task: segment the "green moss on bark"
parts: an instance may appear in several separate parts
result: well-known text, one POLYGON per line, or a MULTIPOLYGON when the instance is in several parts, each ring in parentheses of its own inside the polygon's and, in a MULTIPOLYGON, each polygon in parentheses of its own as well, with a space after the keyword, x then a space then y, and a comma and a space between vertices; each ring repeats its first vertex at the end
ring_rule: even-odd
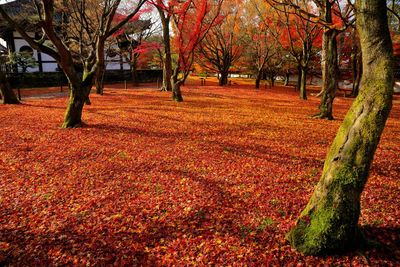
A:
POLYGON ((357 226, 360 211, 359 200, 359 186, 357 176, 353 174, 358 172, 350 165, 341 167, 334 175, 336 179, 329 185, 329 191, 323 198, 319 198, 318 194, 314 194, 308 205, 299 218, 296 226, 289 233, 287 237, 293 247, 299 251, 306 255, 317 255, 335 253, 357 248, 363 242, 357 226))

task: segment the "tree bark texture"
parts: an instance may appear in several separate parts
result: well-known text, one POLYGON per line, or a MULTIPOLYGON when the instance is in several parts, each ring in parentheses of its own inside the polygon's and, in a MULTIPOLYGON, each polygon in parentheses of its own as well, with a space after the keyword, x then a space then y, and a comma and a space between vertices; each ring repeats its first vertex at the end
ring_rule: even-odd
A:
POLYGON ((77 88, 73 86, 72 86, 66 112, 64 118, 64 122, 62 126, 62 128, 73 128, 81 126, 82 122, 82 113, 84 105, 88 99, 91 87, 83 87, 77 88))
POLYGON ((97 71, 97 73, 95 79, 96 94, 103 95, 104 91, 104 76, 105 70, 100 68, 97 71))
POLYGON ((352 66, 353 84, 352 89, 351 96, 355 97, 358 95, 360 84, 361 79, 362 75, 362 54, 360 50, 359 51, 358 46, 357 45, 353 51, 352 58, 352 66))
POLYGON ((388 28, 386 9, 386 0, 357 0, 357 28, 360 36, 364 70, 359 94, 353 103, 339 130, 327 156, 321 178, 309 202, 297 220, 297 224, 289 233, 287 237, 293 247, 305 254, 330 254, 354 249, 362 243, 363 239, 358 226, 358 222, 360 214, 360 196, 367 181, 371 163, 392 105, 393 87, 393 58, 392 45, 388 28))
POLYGON ((325 53, 325 63, 323 66, 323 88, 322 93, 321 102, 319 106, 319 113, 315 117, 323 119, 333 120, 333 103, 336 93, 338 86, 339 69, 338 66, 337 43, 336 39, 337 35, 337 30, 328 30, 324 33, 323 37, 325 53))
POLYGON ((6 75, 0 69, 0 92, 2 100, 2 104, 19 104, 20 102, 11 87, 8 81, 7 80, 6 75))
POLYGON ((289 84, 290 76, 290 72, 286 71, 285 74, 284 86, 288 86, 289 84))
POLYGON ((262 76, 263 72, 262 74, 262 70, 258 70, 255 82, 255 88, 257 89, 261 88, 260 87, 262 76))
MULTIPOLYGON (((321 101, 319 107, 319 113, 313 116, 317 118, 332 120, 333 118, 333 103, 338 86, 339 72, 338 59, 337 36, 339 32, 335 29, 326 29, 323 35, 323 48, 322 69, 322 82, 323 84, 321 93, 321 101)), ((332 24, 332 5, 329 1, 325 1, 324 10, 323 12, 325 21, 332 24)))
POLYGON ((228 71, 222 71, 220 72, 219 81, 219 86, 224 86, 228 84, 228 75, 229 75, 228 71))
POLYGON ((307 71, 308 71, 306 67, 300 67, 299 80, 299 85, 300 99, 307 100, 306 85, 307 75, 307 71))
POLYGON ((176 68, 171 78, 172 92, 172 99, 177 102, 182 102, 183 100, 182 94, 181 91, 181 86, 184 80, 185 79, 178 79, 179 72, 178 68, 176 68))
POLYGON ((275 82, 276 76, 274 75, 273 74, 270 78, 270 86, 272 89, 275 85, 275 82))
POLYGON ((159 13, 162 24, 163 38, 164 50, 163 71, 163 81, 161 90, 164 91, 172 91, 171 76, 172 78, 172 60, 171 55, 170 34, 170 16, 164 14, 164 10, 160 9, 162 8, 157 8, 159 13))
POLYGON ((133 58, 131 64, 131 73, 132 85, 134 86, 138 86, 139 84, 138 74, 137 69, 137 61, 138 59, 136 55, 133 55, 133 58))

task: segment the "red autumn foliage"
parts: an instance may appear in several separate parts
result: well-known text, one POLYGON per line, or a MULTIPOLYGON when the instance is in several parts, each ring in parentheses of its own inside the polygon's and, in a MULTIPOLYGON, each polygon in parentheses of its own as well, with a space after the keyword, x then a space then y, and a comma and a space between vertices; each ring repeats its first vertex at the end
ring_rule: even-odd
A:
POLYGON ((365 251, 330 257, 305 257, 294 251, 285 240, 285 235, 307 202, 319 177, 327 150, 352 100, 337 97, 335 105, 338 121, 313 120, 308 117, 320 102, 316 97, 304 103, 291 89, 279 88, 257 91, 245 86, 238 86, 232 90, 213 87, 183 87, 186 101, 179 104, 169 101, 169 96, 152 88, 132 91, 108 89, 103 97, 95 95, 91 97, 93 105, 85 107, 84 119, 90 124, 83 128, 65 130, 59 128, 67 99, 28 99, 21 105, 0 107, 0 264, 41 266, 56 265, 176 266, 193 265, 305 266, 387 266, 400 264, 399 233, 400 213, 399 186, 400 166, 400 99, 396 99, 374 161, 369 182, 362 197, 362 214, 360 223, 367 236, 381 242, 381 246, 365 251))

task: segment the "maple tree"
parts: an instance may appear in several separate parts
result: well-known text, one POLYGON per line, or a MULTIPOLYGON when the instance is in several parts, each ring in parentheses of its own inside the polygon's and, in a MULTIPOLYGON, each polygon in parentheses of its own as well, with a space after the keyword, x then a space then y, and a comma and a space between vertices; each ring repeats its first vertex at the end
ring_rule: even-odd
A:
POLYGON ((357 0, 357 28, 361 42, 363 69, 360 92, 353 103, 342 124, 327 156, 321 178, 308 204, 301 214, 296 225, 288 235, 291 244, 300 251, 306 254, 324 254, 353 249, 365 242, 360 232, 358 224, 360 213, 360 197, 369 176, 370 166, 392 105, 393 87, 393 55, 391 39, 389 32, 385 0, 357 0))
POLYGON ((156 42, 152 42, 148 40, 157 32, 155 23, 151 22, 150 18, 144 19, 130 23, 124 27, 116 37, 118 41, 120 53, 127 59, 130 64, 131 71, 132 83, 134 86, 138 86, 138 75, 137 73, 139 58, 144 54, 151 50, 159 49, 160 44, 156 42))
POLYGON ((229 71, 233 64, 239 60, 243 53, 244 46, 246 45, 245 37, 245 27, 243 15, 246 10, 240 7, 244 1, 238 0, 236 1, 227 1, 222 5, 220 14, 223 18, 223 20, 211 29, 205 37, 199 44, 198 49, 197 63, 204 68, 218 73, 219 77, 219 85, 223 86, 228 84, 228 77, 229 71))
MULTIPOLYGON (((321 29, 318 24, 311 22, 311 16, 307 13, 305 16, 290 12, 289 7, 283 5, 281 10, 276 10, 282 14, 284 14, 279 23, 282 23, 286 29, 285 32, 286 36, 281 36, 280 42, 283 47, 288 50, 290 54, 297 62, 298 76, 298 80, 297 84, 301 99, 307 99, 306 84, 307 75, 309 68, 309 63, 317 51, 313 48, 320 45, 321 37, 321 29)), ((307 9, 307 6, 303 7, 307 9)))
POLYGON ((330 0, 326 0, 324 1, 314 1, 320 10, 320 16, 324 23, 325 30, 323 35, 322 64, 322 77, 323 83, 321 93, 321 102, 319 108, 319 113, 313 117, 327 119, 333 119, 333 103, 338 86, 339 73, 337 43, 337 36, 346 30, 348 26, 353 23, 353 4, 347 4, 342 9, 343 3, 339 0, 331 2, 330 0))
POLYGON ((338 58, 337 37, 340 33, 344 32, 354 21, 354 17, 353 4, 349 1, 345 2, 340 0, 311 0, 313 1, 298 0, 294 1, 290 0, 284 0, 280 1, 274 0, 266 0, 272 4, 278 5, 278 10, 285 13, 293 13, 307 20, 311 20, 324 28, 322 42, 322 56, 321 60, 322 74, 322 88, 319 94, 321 97, 321 102, 319 106, 319 112, 312 117, 326 119, 333 119, 333 102, 338 88, 339 74, 338 58), (312 2, 316 8, 310 6, 312 2))
MULTIPOLYGON (((177 1, 171 1, 167 4, 162 1, 153 1, 159 11, 163 27, 164 45, 164 49, 171 48, 165 43, 166 27, 165 25, 169 25, 169 21, 173 20, 174 42, 174 51, 177 57, 174 69, 172 69, 172 57, 171 60, 171 75, 170 80, 173 100, 179 102, 183 101, 182 95, 180 89, 181 86, 185 81, 191 71, 194 60, 195 51, 200 42, 202 41, 211 28, 219 23, 219 13, 223 0, 213 1, 215 0, 193 0, 185 2, 177 1)), ((169 70, 169 60, 165 51, 164 66, 164 80, 168 80, 169 70)), ((168 45, 169 43, 169 31, 168 33, 168 45)))
MULTIPOLYGON (((36 23, 42 30, 41 38, 38 40, 30 36, 26 31, 19 23, 17 19, 9 16, 5 10, 0 6, 0 13, 5 20, 28 42, 30 46, 53 57, 61 67, 69 82, 71 88, 70 97, 64 120, 62 127, 67 128, 79 126, 82 122, 82 112, 84 104, 87 100, 96 75, 100 69, 104 68, 104 48, 106 40, 121 27, 135 16, 146 1, 142 0, 137 1, 136 6, 131 13, 116 25, 112 25, 113 20, 121 0, 106 0, 100 6, 94 5, 88 1, 57 1, 51 0, 49 1, 33 1, 33 7, 37 16, 36 23), (68 11, 70 16, 75 18, 81 22, 76 25, 65 24, 55 19, 55 12, 58 8, 68 11), (70 28, 75 26, 79 28, 76 32, 78 38, 70 38, 59 31, 60 26, 70 28), (83 73, 81 76, 76 68, 73 60, 74 56, 78 56, 82 60, 83 73), (85 23, 93 19, 98 20, 97 23, 85 23), (76 54, 70 46, 76 47, 78 52, 76 54), (45 40, 49 40, 52 45, 50 46, 45 43, 45 40), (94 11, 98 16, 92 16, 94 11), (87 38, 82 38, 83 34, 87 38), (93 24, 97 27, 92 28, 93 24)), ((69 29, 69 34, 74 33, 69 29)), ((62 12, 58 15, 64 16, 62 12)))
POLYGON ((161 90, 166 91, 172 91, 171 79, 172 75, 172 65, 171 44, 171 40, 170 31, 171 17, 174 13, 174 10, 179 3, 179 1, 157 0, 151 0, 150 2, 155 6, 158 12, 162 27, 163 52, 162 57, 161 55, 162 60, 163 72, 163 81, 161 90))
POLYGON ((389 23, 389 27, 390 27, 396 31, 400 31, 400 17, 399 13, 400 9, 400 1, 396 0, 390 0, 392 1, 387 1, 387 8, 389 12, 388 15, 389 23))
POLYGON ((284 25, 279 21, 278 14, 274 11, 272 7, 262 0, 252 0, 247 2, 246 11, 246 21, 250 22, 247 28, 247 33, 251 41, 246 43, 247 50, 246 55, 248 58, 245 64, 252 66, 255 71, 255 87, 259 89, 261 78, 265 75, 269 77, 271 86, 274 86, 275 79, 278 74, 285 74, 285 85, 288 85, 289 75, 290 75, 289 71, 292 59, 287 45, 285 49, 286 41, 282 42, 281 33, 286 31, 284 25))

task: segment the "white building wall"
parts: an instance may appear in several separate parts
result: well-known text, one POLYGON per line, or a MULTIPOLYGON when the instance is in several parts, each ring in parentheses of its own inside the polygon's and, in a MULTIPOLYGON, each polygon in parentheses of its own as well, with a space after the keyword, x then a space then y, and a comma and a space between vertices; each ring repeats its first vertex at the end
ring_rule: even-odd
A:
POLYGON ((42 68, 43 72, 55 72, 59 71, 58 68, 58 64, 56 63, 42 63, 42 68))
POLYGON ((123 63, 123 69, 126 70, 130 70, 130 64, 128 63, 123 63))
MULTIPOLYGON (((50 56, 44 53, 41 53, 41 60, 46 62, 42 62, 42 66, 43 72, 54 72, 58 71, 58 65, 56 61, 50 56)), ((106 56, 106 70, 121 70, 120 56, 116 55, 115 57, 106 56)), ((16 52, 20 52, 21 47, 26 46, 30 46, 24 39, 20 39, 21 35, 17 32, 13 32, 14 39, 14 43, 16 52)), ((130 66, 129 62, 123 62, 123 70, 130 70, 130 66)), ((28 68, 27 72, 39 72, 39 67, 34 68, 28 68)), ((38 52, 33 48, 33 56, 38 62, 38 52)), ((33 33, 28 33, 32 38, 34 35, 33 33)), ((19 71, 23 71, 20 68, 19 71)))
MULTIPOLYGON (((20 52, 21 47, 25 46, 29 46, 30 47, 28 43, 25 40, 21 39, 14 39, 15 48, 16 52, 20 52)), ((28 68, 27 71, 30 72, 35 72, 39 71, 39 67, 38 66, 34 68, 28 68)), ((37 62, 38 59, 38 56, 37 51, 33 49, 33 56, 37 62)), ((22 72, 22 69, 20 68, 19 67, 18 71, 22 72)))

